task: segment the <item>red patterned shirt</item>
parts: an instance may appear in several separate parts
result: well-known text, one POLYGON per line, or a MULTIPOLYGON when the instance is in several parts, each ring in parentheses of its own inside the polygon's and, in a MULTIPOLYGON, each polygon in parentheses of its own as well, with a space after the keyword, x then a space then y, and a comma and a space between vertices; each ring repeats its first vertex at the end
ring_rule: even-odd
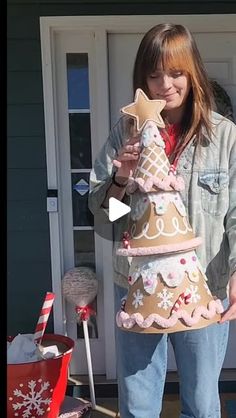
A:
POLYGON ((164 129, 159 131, 165 143, 165 151, 167 156, 169 157, 173 152, 176 146, 180 129, 180 125, 178 124, 173 124, 168 126, 164 129))

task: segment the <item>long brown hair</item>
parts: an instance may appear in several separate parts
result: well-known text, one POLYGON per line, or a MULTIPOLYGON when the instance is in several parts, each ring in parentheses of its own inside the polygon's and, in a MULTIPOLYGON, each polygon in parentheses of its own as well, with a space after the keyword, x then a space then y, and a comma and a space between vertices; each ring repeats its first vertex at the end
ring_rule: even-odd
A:
POLYGON ((135 61, 133 73, 133 90, 135 94, 136 88, 141 88, 148 96, 147 77, 156 70, 158 64, 165 70, 180 70, 189 75, 191 87, 187 100, 183 119, 181 122, 181 139, 174 154, 179 154, 195 134, 196 140, 201 143, 203 139, 203 129, 204 127, 210 138, 212 131, 210 117, 210 113, 214 106, 214 100, 211 86, 199 52, 195 42, 189 30, 185 26, 174 24, 167 23, 157 25, 150 29, 143 38, 138 49, 135 61))

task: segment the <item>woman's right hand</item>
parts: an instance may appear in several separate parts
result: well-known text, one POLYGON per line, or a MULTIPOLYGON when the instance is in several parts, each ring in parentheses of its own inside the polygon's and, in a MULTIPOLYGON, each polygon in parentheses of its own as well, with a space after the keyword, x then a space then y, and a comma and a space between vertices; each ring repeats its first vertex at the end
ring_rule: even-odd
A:
POLYGON ((129 177, 133 175, 134 172, 138 162, 141 150, 140 143, 140 138, 138 137, 134 137, 130 139, 129 139, 123 147, 119 150, 117 158, 113 160, 113 163, 118 169, 116 173, 116 176, 128 179, 129 177))

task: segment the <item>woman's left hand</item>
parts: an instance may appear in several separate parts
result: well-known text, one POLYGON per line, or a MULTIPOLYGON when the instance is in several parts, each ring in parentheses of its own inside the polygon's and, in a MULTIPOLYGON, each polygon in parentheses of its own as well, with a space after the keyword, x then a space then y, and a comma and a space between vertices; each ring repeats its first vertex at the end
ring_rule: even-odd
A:
POLYGON ((229 306, 226 311, 222 314, 222 317, 220 321, 218 322, 223 323, 230 320, 235 320, 236 318, 236 272, 234 272, 234 273, 231 277, 229 283, 229 306))

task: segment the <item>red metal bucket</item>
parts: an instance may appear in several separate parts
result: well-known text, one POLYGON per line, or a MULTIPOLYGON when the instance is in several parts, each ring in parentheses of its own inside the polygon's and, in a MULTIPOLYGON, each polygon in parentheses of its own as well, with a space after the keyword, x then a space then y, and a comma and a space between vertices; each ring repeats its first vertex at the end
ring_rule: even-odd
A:
POLYGON ((68 368, 74 345, 74 341, 66 336, 54 334, 45 334, 42 342, 43 346, 56 345, 62 354, 56 357, 35 362, 19 364, 7 364, 7 418, 58 418, 60 407, 64 399, 65 395, 68 377, 68 368))

